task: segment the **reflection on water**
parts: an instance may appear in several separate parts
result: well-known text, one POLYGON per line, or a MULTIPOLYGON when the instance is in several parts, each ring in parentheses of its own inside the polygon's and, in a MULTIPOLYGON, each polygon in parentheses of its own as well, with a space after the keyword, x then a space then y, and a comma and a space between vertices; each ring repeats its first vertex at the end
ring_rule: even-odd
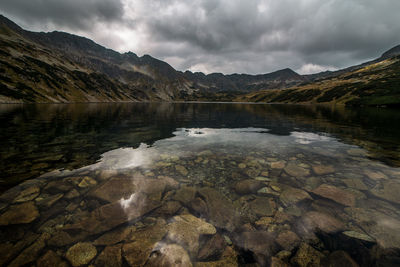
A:
POLYGON ((351 110, 301 106, 221 104, 125 104, 121 105, 71 105, 16 106, 0 111, 0 117, 3 123, 1 155, 4 185, 8 176, 20 180, 27 177, 34 177, 4 192, 0 197, 0 238, 1 264, 51 266, 61 264, 107 266, 234 266, 250 264, 261 266, 377 266, 396 266, 400 260, 400 209, 399 128, 399 114, 390 110, 351 110), (366 120, 368 113, 375 117, 366 120))

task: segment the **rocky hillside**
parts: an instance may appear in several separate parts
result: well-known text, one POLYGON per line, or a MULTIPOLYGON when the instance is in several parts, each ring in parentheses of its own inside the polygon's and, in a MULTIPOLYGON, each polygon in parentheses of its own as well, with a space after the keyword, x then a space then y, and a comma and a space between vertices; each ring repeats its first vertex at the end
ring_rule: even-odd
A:
POLYGON ((276 89, 272 90, 264 90, 243 95, 237 97, 235 101, 266 102, 289 103, 330 103, 352 105, 365 105, 380 106, 385 105, 396 106, 400 106, 400 56, 393 49, 389 57, 389 50, 378 59, 371 62, 342 71, 337 72, 336 75, 330 76, 326 78, 320 78, 305 84, 281 90, 276 89))
POLYGON ((218 73, 206 75, 202 73, 179 72, 166 63, 147 55, 140 57, 131 52, 122 54, 97 44, 89 39, 62 32, 32 32, 24 30, 8 19, 0 15, 0 84, 1 88, 0 97, 0 102, 82 102, 135 101, 159 101, 192 100, 204 99, 213 100, 223 99, 230 100, 239 93, 245 93, 256 90, 272 88, 283 88, 299 84, 307 79, 289 69, 261 75, 251 75, 239 74, 225 75, 218 73))

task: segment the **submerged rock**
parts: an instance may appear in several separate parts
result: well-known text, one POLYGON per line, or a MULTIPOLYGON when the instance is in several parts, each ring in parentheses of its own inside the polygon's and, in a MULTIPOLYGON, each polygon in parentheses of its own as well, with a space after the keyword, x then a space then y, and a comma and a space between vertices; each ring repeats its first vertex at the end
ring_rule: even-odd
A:
POLYGON ((309 170, 298 165, 293 162, 289 162, 284 169, 285 172, 289 175, 295 177, 304 177, 310 175, 310 171, 309 170))
POLYGON ((322 266, 330 267, 334 267, 338 266, 343 267, 358 267, 359 265, 351 258, 349 254, 344 251, 337 251, 333 252, 327 257, 322 261, 322 266))
POLYGON ((342 189, 336 187, 331 185, 323 184, 317 188, 312 191, 312 193, 325 198, 330 199, 336 202, 345 206, 354 206, 356 201, 356 200, 355 196, 351 193, 342 189))
POLYGON ((275 203, 272 198, 262 197, 257 197, 256 199, 250 202, 249 201, 249 206, 252 212, 258 216, 271 216, 274 214, 276 206, 275 203))
POLYGON ((318 251, 306 243, 302 243, 299 248, 295 255, 292 259, 292 263, 293 263, 300 267, 318 266, 322 266, 321 264, 321 260, 325 257, 322 253, 318 251))
POLYGON ((207 206, 207 213, 201 215, 204 217, 211 223, 216 227, 224 229, 232 233, 237 226, 240 220, 239 213, 230 201, 224 196, 220 193, 214 189, 205 187, 198 190, 199 195, 203 198, 207 206))
POLYGON ((340 221, 335 218, 323 213, 313 211, 309 211, 300 220, 298 224, 298 228, 306 233, 313 233, 319 230, 326 233, 335 233, 344 230, 344 224, 340 221))
POLYGON ((123 252, 123 256, 130 266, 143 266, 149 258, 153 250, 158 242, 162 240, 166 233, 167 229, 165 221, 159 220, 155 225, 144 228, 134 232, 132 236, 132 240, 124 244, 122 248, 123 252))
POLYGON ((149 267, 167 267, 171 266, 182 267, 191 267, 192 265, 190 258, 188 254, 185 249, 180 246, 176 244, 166 244, 162 243, 156 246, 155 252, 154 250, 149 259, 144 266, 149 267))
POLYGON ((315 174, 320 175, 324 175, 328 174, 333 173, 335 172, 335 168, 334 170, 333 166, 327 165, 313 165, 312 168, 315 174))
POLYGON ((239 194, 243 195, 246 194, 250 194, 255 193, 261 188, 264 186, 264 183, 254 179, 245 179, 247 180, 243 180, 236 183, 235 187, 235 191, 239 194))
POLYGON ((46 245, 46 241, 50 238, 50 234, 46 233, 43 233, 32 245, 22 251, 8 266, 12 267, 17 266, 23 266, 28 264, 29 263, 36 261, 37 258, 46 245))
POLYGON ((36 186, 31 186, 33 187, 29 187, 21 192, 14 200, 14 202, 24 202, 32 200, 36 198, 40 193, 40 187, 36 186))
POLYGON ((212 259, 216 259, 220 258, 220 257, 225 250, 226 246, 227 245, 224 237, 223 237, 219 234, 215 234, 209 239, 208 239, 200 249, 197 256, 197 260, 204 261, 212 259))
POLYGON ((371 190, 371 193, 375 196, 386 200, 392 202, 399 204, 400 204, 400 182, 395 181, 391 180, 386 180, 388 181, 383 182, 383 189, 375 188, 371 190))
POLYGON ((108 267, 110 266, 115 267, 122 266, 122 257, 121 253, 122 249, 122 244, 117 244, 119 245, 109 246, 105 247, 104 249, 96 259, 94 263, 95 266, 101 266, 108 267))
POLYGON ((89 195, 109 202, 114 202, 119 200, 122 198, 128 198, 135 192, 136 188, 132 180, 127 178, 115 177, 107 181, 103 184, 99 186, 89 193, 89 195))
POLYGON ((53 251, 51 250, 49 250, 42 256, 37 260, 37 267, 47 267, 51 266, 58 267, 67 267, 69 266, 67 262, 63 261, 60 256, 53 251))
POLYGON ((105 232, 119 225, 138 218, 160 206, 160 203, 152 200, 145 194, 137 193, 127 200, 120 202, 116 202, 102 206, 94 210, 90 215, 90 216, 75 224, 65 226, 64 229, 69 230, 79 230, 94 234, 105 232))
POLYGON ((97 254, 97 250, 96 249, 92 244, 88 243, 77 243, 68 249, 67 254, 66 252, 66 257, 73 267, 74 266, 80 266, 88 264, 97 254))
POLYGON ((268 258, 275 254, 278 251, 274 236, 266 231, 252 231, 250 232, 243 232, 239 234, 236 238, 235 245, 247 251, 252 252, 258 264, 262 266, 267 266, 268 258))
POLYGON ((293 248, 297 247, 300 242, 300 238, 294 232, 290 231, 284 231, 279 234, 276 240, 277 243, 285 250, 291 251, 293 248))
POLYGON ((107 232, 98 238, 92 243, 95 245, 112 245, 120 242, 127 239, 136 228, 135 226, 123 226, 121 227, 113 230, 109 232, 107 232))
POLYGON ((196 262, 195 267, 238 267, 237 256, 236 250, 235 252, 232 247, 226 247, 226 248, 221 257, 221 259, 214 261, 200 262, 196 262))
POLYGON ((32 201, 30 202, 26 202, 22 204, 13 205, 8 208, 4 213, 0 215, 0 225, 24 224, 27 224, 32 222, 37 218, 39 217, 39 212, 37 208, 32 201))
POLYGON ((180 245, 188 250, 191 255, 196 256, 199 248, 199 239, 200 235, 212 235, 216 234, 216 230, 214 226, 192 215, 188 214, 186 215, 175 216, 172 220, 174 221, 167 225, 168 232, 166 238, 172 242, 180 245))
POLYGON ((312 200, 311 196, 305 191, 300 189, 290 187, 290 188, 285 189, 280 196, 280 199, 285 206, 288 206, 296 204, 301 201, 308 200, 312 200))
POLYGON ((187 171, 189 170, 185 169, 187 168, 181 165, 175 165, 175 168, 177 172, 178 172, 183 176, 187 176, 189 172, 187 171))

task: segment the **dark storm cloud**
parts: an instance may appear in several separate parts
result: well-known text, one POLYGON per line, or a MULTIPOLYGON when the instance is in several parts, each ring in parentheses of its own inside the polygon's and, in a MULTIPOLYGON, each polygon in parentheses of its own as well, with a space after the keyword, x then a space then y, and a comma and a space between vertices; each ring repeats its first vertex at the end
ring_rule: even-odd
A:
POLYGON ((400 43, 400 17, 397 13, 400 9, 400 1, 396 0, 230 0, 134 0, 108 1, 104 0, 68 1, 47 0, 43 1, 3 0, 1 10, 8 14, 12 14, 22 21, 49 22, 58 25, 63 29, 76 29, 76 32, 88 36, 101 43, 121 51, 131 50, 139 54, 147 53, 167 61, 179 70, 187 69, 229 73, 234 72, 263 73, 289 67, 304 73, 344 67, 362 62, 377 57, 387 49, 400 43))
POLYGON ((1 3, 0 10, 21 20, 26 24, 30 23, 37 24, 49 23, 66 28, 75 29, 90 29, 93 23, 97 21, 110 21, 108 22, 119 20, 123 14, 123 6, 121 1, 107 0, 2 0, 1 3))

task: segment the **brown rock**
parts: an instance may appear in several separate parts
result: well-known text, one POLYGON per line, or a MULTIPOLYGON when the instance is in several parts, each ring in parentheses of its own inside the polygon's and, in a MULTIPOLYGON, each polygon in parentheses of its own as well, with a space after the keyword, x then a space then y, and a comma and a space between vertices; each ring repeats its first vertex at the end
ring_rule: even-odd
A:
POLYGON ((185 205, 191 201, 195 198, 196 190, 196 189, 192 187, 187 187, 185 186, 176 191, 175 196, 174 194, 173 199, 180 202, 184 205, 185 205))
POLYGON ((184 166, 180 165, 175 165, 175 167, 176 171, 180 173, 181 175, 186 176, 188 175, 188 171, 184 166))
POLYGON ((276 242, 285 250, 291 251, 293 248, 297 247, 300 242, 300 238, 294 232, 290 231, 285 231, 281 233, 277 236, 276 242))
POLYGON ((302 227, 306 232, 310 232, 311 233, 317 231, 315 230, 320 230, 327 233, 333 233, 338 232, 344 230, 344 226, 343 223, 336 219, 326 214, 318 212, 312 211, 311 212, 307 212, 302 218, 300 223, 300 227, 302 227))
POLYGON ((215 227, 201 219, 189 214, 185 215, 175 216, 172 223, 168 224, 167 229, 168 227, 167 239, 174 243, 176 243, 187 249, 191 256, 196 256, 199 248, 199 239, 200 235, 212 235, 216 233, 215 227))
POLYGON ((122 266, 122 259, 121 252, 122 246, 123 245, 119 244, 118 245, 110 246, 105 247, 104 249, 96 259, 94 263, 95 266, 113 267, 117 267, 122 266))
POLYGON ((199 251, 197 257, 197 259, 201 261, 205 261, 211 259, 220 258, 220 257, 225 250, 226 246, 226 242, 224 238, 220 234, 216 234, 206 241, 199 251))
POLYGON ((286 162, 284 161, 278 161, 274 162, 271 162, 270 165, 272 169, 283 169, 285 166, 286 162))
POLYGON ((136 187, 131 179, 123 178, 119 177, 115 177, 107 181, 103 184, 99 186, 89 193, 90 196, 94 197, 110 202, 114 202, 119 200, 123 198, 124 199, 128 198, 136 191, 136 187))
POLYGON ((37 267, 47 267, 51 266, 58 267, 68 267, 68 264, 64 261, 62 260, 60 256, 55 253, 54 251, 50 250, 49 250, 42 256, 37 260, 37 267))
POLYGON ((138 218, 160 206, 159 202, 154 201, 148 198, 147 195, 139 193, 135 193, 131 198, 122 202, 117 202, 105 205, 98 208, 93 211, 90 216, 75 224, 65 226, 64 230, 80 230, 85 231, 91 234, 96 234, 104 232, 124 223, 138 218))
POLYGON ((275 210, 275 203, 273 200, 273 199, 265 197, 257 197, 256 199, 250 202, 249 201, 249 206, 252 211, 258 216, 271 216, 274 214, 275 210))
POLYGON ((39 213, 37 208, 34 204, 33 202, 26 202, 22 204, 14 205, 10 206, 4 213, 0 215, 0 225, 25 224, 30 223, 34 221, 35 219, 39 217, 39 213))
POLYGON ((40 188, 37 186, 31 186, 21 192, 14 200, 14 202, 23 202, 30 201, 36 198, 40 193, 40 188))
POLYGON ((359 267, 359 265, 351 258, 349 254, 344 251, 334 251, 326 258, 322 261, 322 265, 328 267, 334 267, 338 266, 343 267, 359 267))
POLYGON ((270 267, 290 267, 289 264, 286 263, 280 259, 275 257, 271 257, 271 260, 270 267))
POLYGON ((266 260, 277 252, 277 246, 274 240, 274 238, 270 233, 263 231, 253 231, 251 232, 242 232, 236 239, 236 245, 244 249, 253 253, 258 264, 262 266, 266 266, 266 260))
POLYGON ((400 204, 400 183, 392 180, 388 180, 388 181, 383 182, 383 189, 374 188, 371 192, 375 196, 386 200, 392 202, 399 204, 400 204))
POLYGON ((305 191, 300 189, 294 188, 288 188, 284 190, 280 196, 280 199, 285 206, 290 206, 296 204, 301 201, 308 200, 312 200, 311 196, 305 191))
POLYGON ((233 249, 232 247, 226 247, 226 248, 220 260, 215 261, 201 262, 196 262, 195 266, 198 267, 237 267, 238 265, 237 258, 237 254, 233 249))
POLYGON ((199 189, 198 193, 201 195, 207 205, 207 214, 200 214, 216 227, 224 229, 231 232, 236 228, 240 220, 239 214, 237 210, 229 200, 219 192, 211 188, 206 187, 199 189))
POLYGON ((159 208, 152 213, 154 217, 155 216, 163 216, 170 217, 176 214, 182 207, 182 205, 177 201, 167 201, 159 208))
POLYGON ((97 254, 97 250, 96 249, 92 244, 88 243, 77 243, 68 249, 67 254, 66 252, 66 257, 73 267, 74 266, 80 266, 88 264, 97 254))
POLYGON ((323 197, 334 201, 345 206, 354 206, 356 201, 355 196, 351 193, 331 185, 323 184, 311 192, 321 197, 323 197))
POLYGON ((188 254, 185 249, 178 245, 174 244, 163 244, 163 243, 156 246, 155 252, 151 255, 149 259, 144 266, 149 267, 168 267, 172 266, 181 267, 191 267, 192 265, 190 258, 188 254))
POLYGON ((167 228, 164 221, 158 221, 157 224, 137 231, 132 235, 132 242, 125 243, 122 248, 123 252, 123 256, 130 266, 143 266, 148 259, 154 248, 159 241, 163 238, 167 231, 167 228))
POLYGON ((40 252, 42 251, 46 244, 46 241, 50 238, 50 234, 46 233, 43 233, 33 244, 21 252, 18 256, 18 257, 13 260, 8 266, 12 267, 15 266, 22 266, 32 262, 36 260, 40 252))
POLYGON ((313 267, 322 266, 321 261, 324 257, 324 255, 320 252, 316 250, 312 247, 306 243, 302 243, 294 257, 292 259, 292 263, 293 263, 300 267, 313 267))
POLYGON ((239 194, 250 194, 255 193, 261 188, 264 186, 264 183, 254 179, 245 179, 247 180, 243 180, 236 183, 235 187, 235 191, 239 194))
POLYGON ((100 245, 112 245, 120 242, 127 239, 136 229, 136 227, 134 226, 123 226, 108 232, 107 232, 98 238, 92 243, 97 246, 100 245))
POLYGON ((319 175, 323 175, 333 173, 335 172, 335 168, 334 170, 333 166, 327 165, 313 165, 312 168, 315 174, 319 175))
POLYGON ((304 177, 310 175, 310 171, 307 169, 300 166, 299 166, 293 162, 289 162, 284 169, 285 172, 289 175, 295 177, 304 177))

